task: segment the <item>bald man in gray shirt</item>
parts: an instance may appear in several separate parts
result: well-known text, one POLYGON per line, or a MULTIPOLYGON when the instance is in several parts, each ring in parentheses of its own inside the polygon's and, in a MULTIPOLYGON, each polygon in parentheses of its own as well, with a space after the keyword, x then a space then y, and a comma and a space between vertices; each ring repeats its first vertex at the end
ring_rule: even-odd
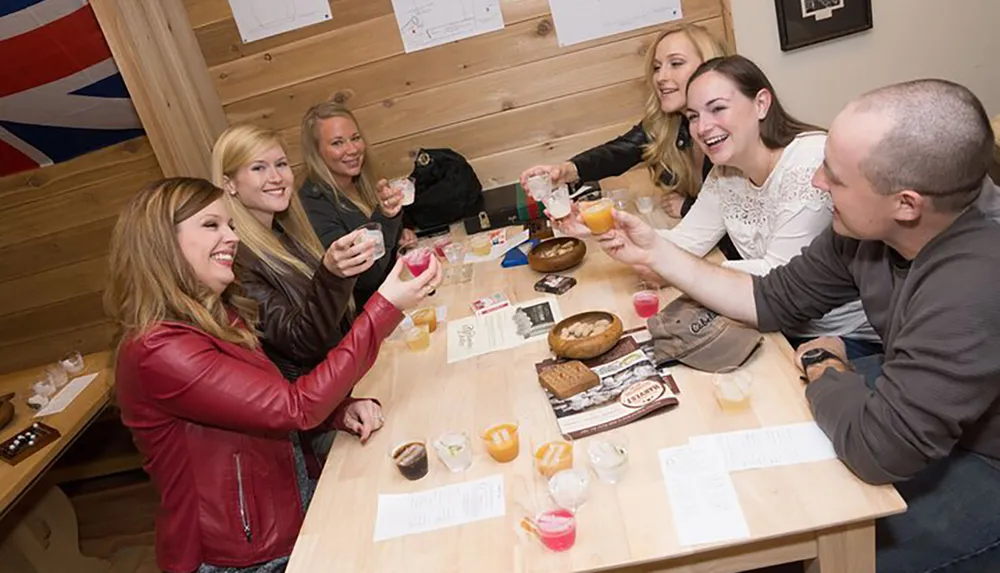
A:
POLYGON ((802 254, 764 277, 753 277, 709 264, 662 240, 642 221, 625 213, 615 213, 619 227, 598 238, 608 254, 624 263, 647 266, 709 308, 769 332, 813 318, 860 296, 867 316, 885 345, 884 364, 866 365, 863 373, 848 363, 840 338, 821 338, 801 346, 796 357, 808 380, 806 395, 817 422, 832 441, 841 461, 868 483, 893 483, 910 506, 907 513, 879 520, 876 528, 878 572, 1000 571, 1000 296, 1000 226, 983 215, 976 203, 992 157, 993 133, 981 102, 966 88, 943 80, 919 80, 876 89, 848 105, 830 127, 824 162, 813 178, 813 185, 831 194, 835 210, 832 228, 818 237, 802 254))

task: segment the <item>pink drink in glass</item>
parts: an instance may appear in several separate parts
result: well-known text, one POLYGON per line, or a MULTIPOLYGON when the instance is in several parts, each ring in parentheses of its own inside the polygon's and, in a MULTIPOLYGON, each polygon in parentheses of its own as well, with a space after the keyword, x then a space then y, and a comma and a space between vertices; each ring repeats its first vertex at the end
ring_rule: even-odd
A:
POLYGON ((426 248, 417 248, 405 254, 403 257, 404 262, 415 279, 428 269, 432 254, 431 250, 426 248))
POLYGON ((541 543, 550 550, 558 552, 568 550, 575 544, 576 532, 576 525, 574 515, 567 509, 557 509, 544 512, 537 516, 534 522, 541 543))
POLYGON ((654 291, 649 290, 637 292, 633 296, 633 304, 636 314, 644 319, 648 318, 656 314, 659 310, 659 294, 654 291))
POLYGON ((446 260, 446 255, 444 250, 448 245, 452 244, 452 240, 450 236, 437 239, 433 244, 435 254, 442 260, 446 260))

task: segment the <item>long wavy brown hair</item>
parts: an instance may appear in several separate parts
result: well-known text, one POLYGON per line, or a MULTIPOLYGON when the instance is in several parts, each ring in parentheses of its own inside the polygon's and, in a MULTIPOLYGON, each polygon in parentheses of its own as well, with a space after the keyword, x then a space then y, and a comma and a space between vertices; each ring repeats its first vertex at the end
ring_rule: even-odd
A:
POLYGON ((646 104, 646 112, 641 124, 650 143, 644 147, 642 158, 655 184, 671 191, 690 197, 696 196, 701 186, 701 177, 694 165, 694 158, 690 149, 678 148, 676 144, 684 119, 683 110, 669 113, 662 111, 655 78, 655 53, 658 46, 667 36, 674 34, 685 34, 695 47, 702 62, 728 53, 726 47, 712 36, 705 28, 691 23, 668 27, 657 35, 646 54, 645 75, 649 94, 646 104), (665 185, 660 181, 664 172, 670 172, 673 176, 671 184, 665 185))
POLYGON ((257 319, 257 306, 252 300, 243 296, 237 282, 232 283, 219 295, 199 281, 181 252, 177 237, 177 225, 222 198, 222 190, 203 179, 176 177, 153 182, 137 193, 121 213, 113 231, 109 261, 109 284, 104 294, 104 304, 107 314, 118 324, 118 341, 141 335, 161 321, 177 321, 197 327, 212 336, 249 348, 257 348, 258 340, 252 329, 257 319), (231 318, 230 310, 242 319, 242 323, 231 318))
POLYGON ((799 134, 816 131, 825 132, 823 128, 802 121, 789 114, 781 103, 773 86, 765 74, 752 60, 740 55, 733 55, 708 60, 701 64, 689 78, 689 86, 699 77, 710 72, 717 72, 732 81, 743 95, 753 101, 763 89, 771 94, 771 104, 759 127, 761 141, 769 149, 775 150, 787 147, 799 134))

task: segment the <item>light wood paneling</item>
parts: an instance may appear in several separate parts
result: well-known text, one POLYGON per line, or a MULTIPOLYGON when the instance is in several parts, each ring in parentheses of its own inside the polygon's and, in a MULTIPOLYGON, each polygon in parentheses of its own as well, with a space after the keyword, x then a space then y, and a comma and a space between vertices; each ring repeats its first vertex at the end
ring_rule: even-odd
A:
POLYGON ((0 178, 0 345, 0 372, 8 372, 54 360, 73 348, 87 352, 109 349, 113 328, 104 315, 101 299, 106 279, 108 244, 119 210, 144 184, 163 177, 147 139, 139 138, 56 165, 0 178))
MULTIPOLYGON (((315 103, 330 99, 344 103, 356 112, 382 176, 411 171, 413 151, 421 147, 451 147, 488 172, 479 175, 487 183, 512 181, 525 166, 513 163, 546 142, 570 155, 584 149, 568 147, 590 141, 595 133, 605 134, 610 126, 631 125, 641 119, 646 90, 642 80, 644 56, 659 26, 641 29, 568 47, 559 47, 547 0, 501 0, 505 29, 405 55, 391 5, 388 1, 332 0, 334 21, 242 45, 224 0, 185 0, 192 24, 230 122, 248 122, 281 131, 289 144, 292 162, 301 171, 298 127, 304 112, 315 103)), ((722 0, 683 0, 684 21, 702 24, 723 41, 728 40, 722 0)))
POLYGON ((5 209, 30 202, 47 200, 55 196, 98 183, 107 184, 109 174, 119 175, 132 172, 159 171, 159 167, 147 138, 140 137, 90 153, 86 157, 53 165, 0 178, 0 208, 5 209))
MULTIPOLYGON (((243 43, 235 22, 231 17, 217 21, 196 29, 196 35, 208 66, 215 66, 247 56, 262 53, 288 43, 304 39, 314 35, 323 33, 360 23, 375 17, 393 14, 391 0, 370 0, 366 2, 358 2, 346 0, 335 0, 330 3, 333 16, 332 20, 294 31, 245 44, 243 43)), ((228 16, 228 4, 222 2, 226 7, 228 16)))
POLYGON ((210 177, 210 152, 216 138, 225 128, 227 124, 218 96, 213 87, 194 32, 191 28, 182 0, 162 0, 143 2, 131 0, 90 0, 93 8, 164 174, 210 177))
POLYGON ((643 107, 641 79, 635 79, 626 82, 492 115, 397 139, 375 146, 375 157, 384 172, 392 174, 402 171, 409 173, 418 148, 453 147, 468 158, 477 158, 502 152, 510 148, 510 142, 516 141, 524 145, 536 144, 586 131, 592 126, 603 126, 635 120, 641 116, 643 107))

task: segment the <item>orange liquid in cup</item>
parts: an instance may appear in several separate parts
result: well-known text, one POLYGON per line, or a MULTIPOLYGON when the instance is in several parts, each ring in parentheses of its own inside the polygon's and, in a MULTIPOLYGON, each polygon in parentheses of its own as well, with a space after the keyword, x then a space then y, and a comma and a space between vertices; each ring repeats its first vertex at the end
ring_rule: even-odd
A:
POLYGON ((585 204, 581 210, 584 222, 594 235, 598 235, 603 234, 611 230, 614 226, 614 221, 612 211, 613 202, 609 199, 603 199, 585 204))
POLYGON ((519 449, 518 425, 509 423, 503 423, 491 427, 484 431, 481 437, 485 445, 490 456, 496 461, 500 463, 506 463, 515 459, 518 455, 519 449))
POLYGON ((426 325, 428 332, 432 333, 436 331, 437 326, 436 309, 427 307, 414 311, 411 315, 411 319, 416 327, 417 326, 426 325))
POLYGON ((413 351, 420 351, 428 348, 430 344, 430 336, 425 324, 422 326, 416 326, 408 330, 404 334, 404 339, 408 348, 413 351))
POLYGON ((572 468, 573 462, 573 452, 571 443, 559 440, 544 443, 539 447, 534 454, 536 467, 541 474, 546 478, 550 478, 559 471, 572 468))

